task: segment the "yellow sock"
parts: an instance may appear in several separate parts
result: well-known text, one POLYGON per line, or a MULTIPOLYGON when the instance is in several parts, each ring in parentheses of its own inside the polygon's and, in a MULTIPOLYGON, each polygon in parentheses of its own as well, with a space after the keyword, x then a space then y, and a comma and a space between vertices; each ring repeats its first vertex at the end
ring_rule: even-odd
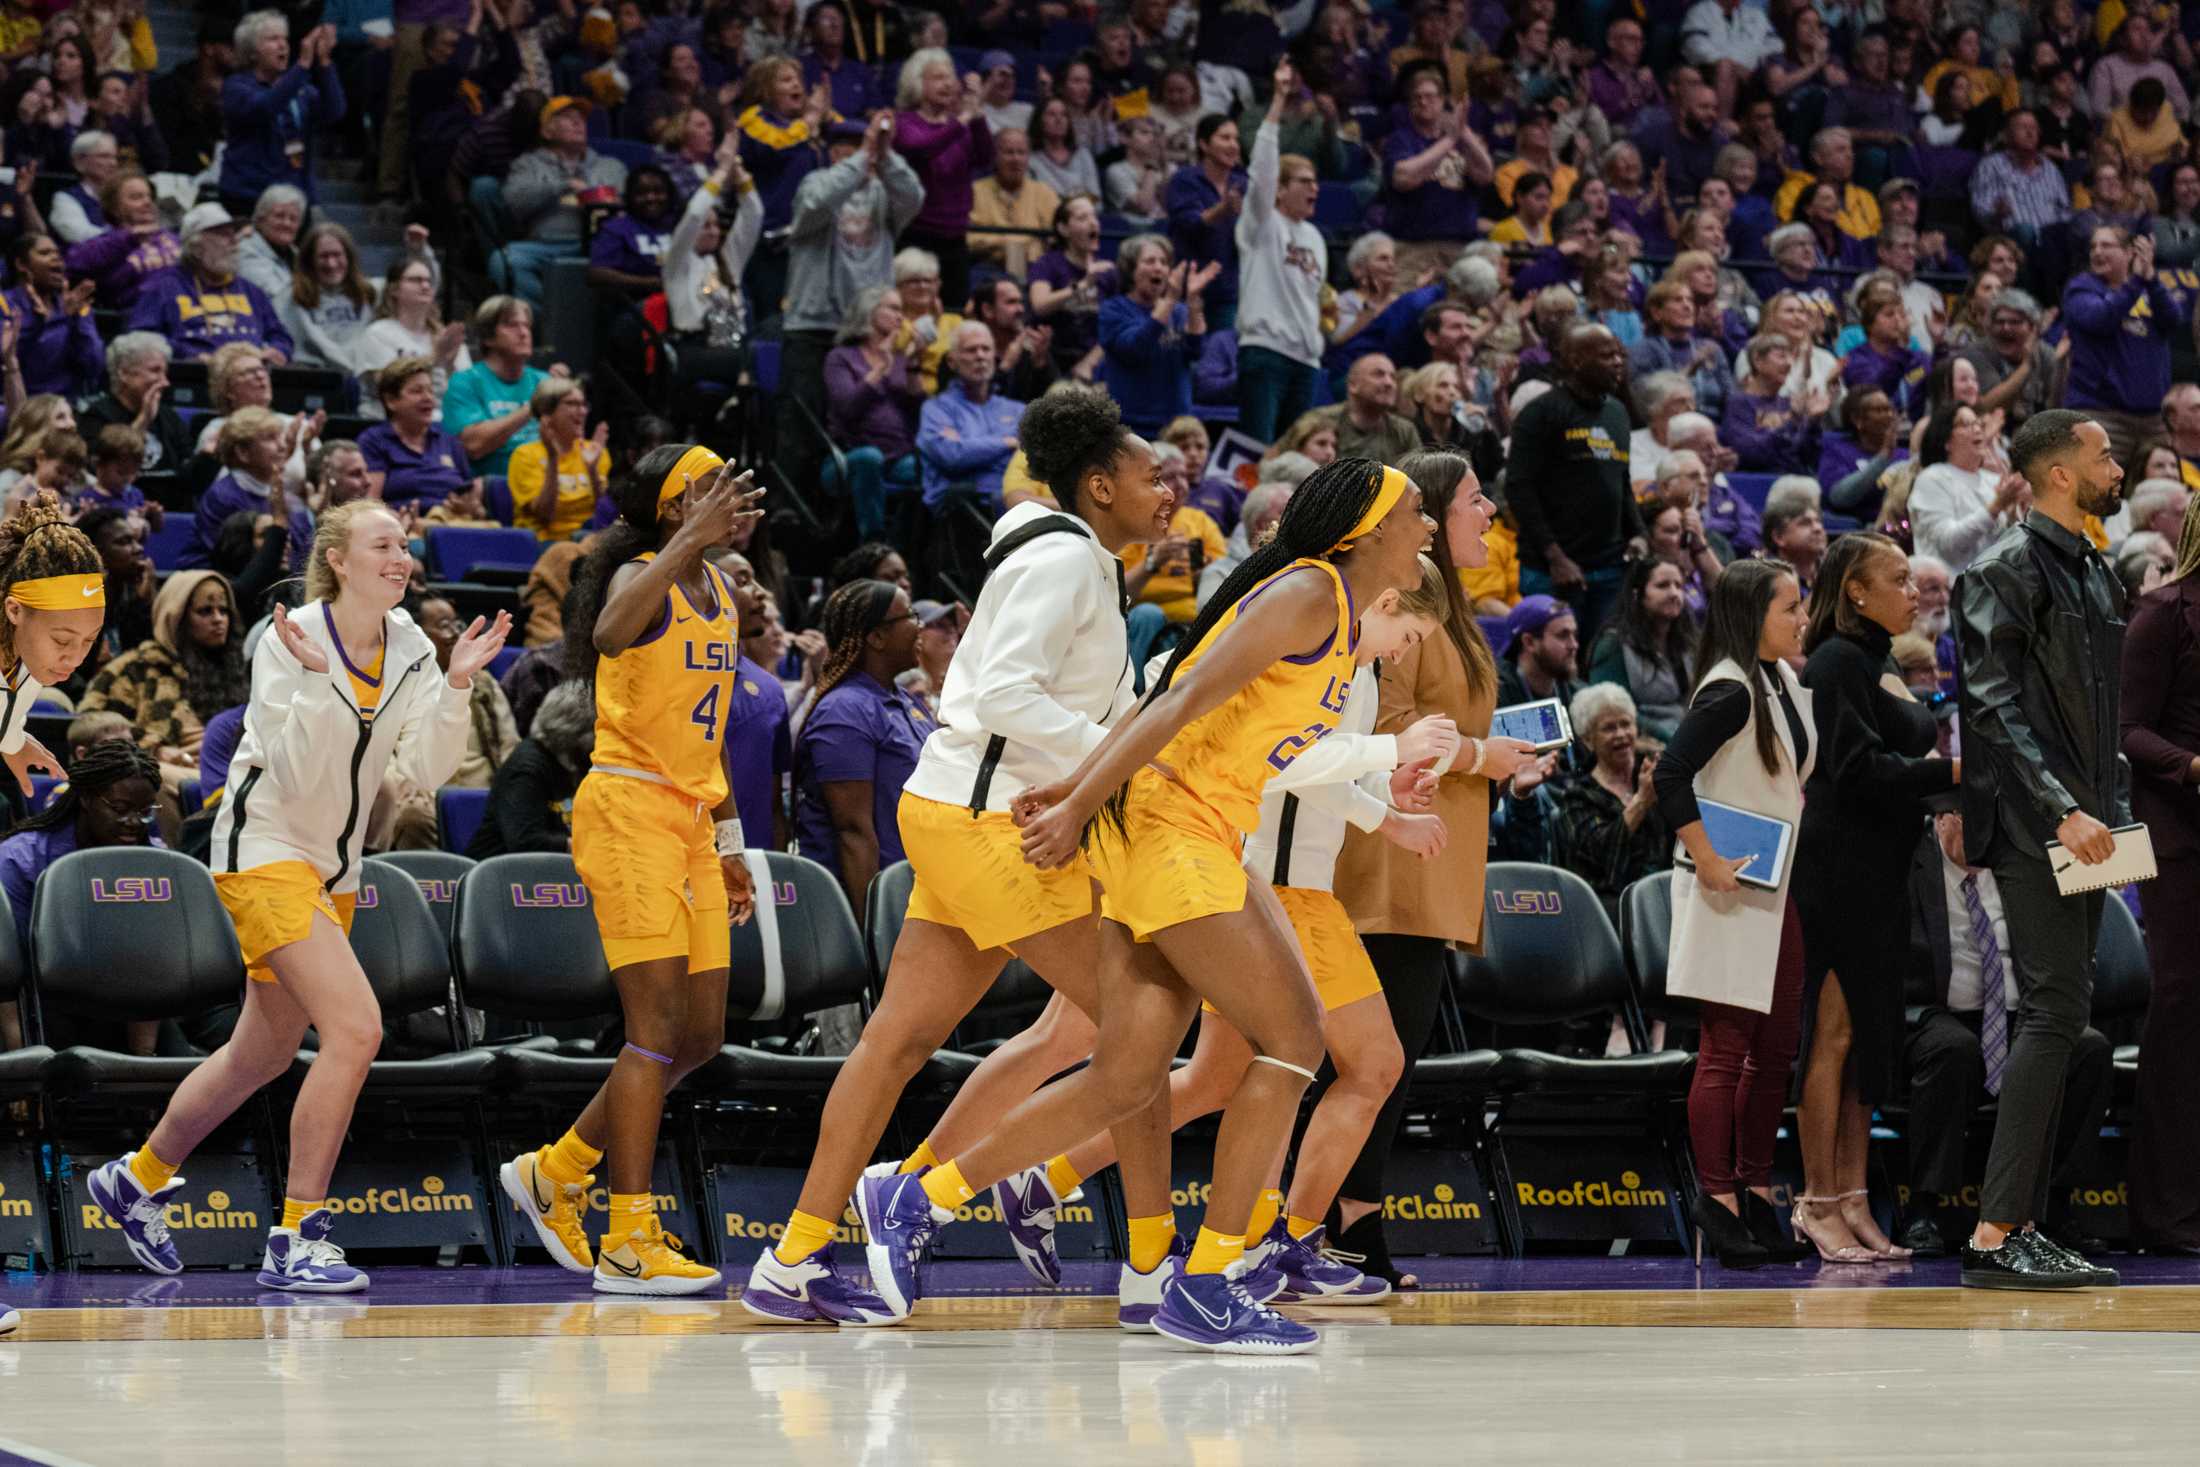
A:
POLYGON ((1244 1235, 1222 1235, 1204 1225, 1199 1229, 1190 1257, 1185 1266, 1185 1272, 1192 1274, 1224 1273, 1232 1264, 1242 1260, 1246 1240, 1244 1235))
POLYGON ((774 1250, 775 1258, 784 1265, 798 1263, 831 1244, 834 1230, 833 1222, 796 1210, 787 1223, 783 1238, 774 1250))
POLYGON ((1054 1158, 1047 1163, 1047 1171, 1050 1184, 1057 1198, 1065 1198, 1080 1185, 1084 1177, 1070 1162, 1066 1154, 1054 1158))
POLYGON ((1176 1235, 1174 1215, 1165 1213, 1154 1217, 1135 1218, 1129 1219, 1130 1263, 1137 1272, 1149 1274, 1166 1258, 1176 1235))
POLYGON ((316 1200, 304 1201, 285 1196, 284 1209, 280 1227, 287 1230, 296 1231, 307 1215, 325 1205, 325 1200, 316 1200))
POLYGON ((162 1160, 155 1154, 148 1142, 137 1149, 131 1158, 129 1170, 144 1190, 149 1194, 168 1184, 177 1171, 177 1167, 162 1160))
POLYGON ((1268 1235, 1281 1212, 1285 1201, 1284 1194, 1278 1189, 1271 1188, 1262 1190, 1254 1207, 1247 1227, 1246 1238, 1257 1243, 1268 1235))
POLYGON ((921 1178, 921 1186, 935 1206, 953 1210, 968 1202, 975 1194, 975 1190, 967 1184, 957 1163, 952 1160, 935 1166, 921 1178))
POLYGON ((639 1194, 625 1194, 613 1193, 609 1195, 605 1226, 607 1235, 623 1236, 645 1228, 648 1221, 655 1216, 655 1199, 653 1193, 646 1192, 639 1194))
POLYGON ((590 1146, 571 1128, 549 1149, 539 1164, 545 1176, 558 1185, 582 1185, 601 1159, 604 1152, 590 1146))
POLYGON ((898 1170, 900 1174, 912 1174, 924 1171, 939 1164, 939 1160, 928 1140, 921 1143, 901 1164, 898 1170))
POLYGON ((1286 1228, 1293 1239, 1304 1239, 1322 1225, 1318 1220, 1304 1218, 1293 1215, 1286 1218, 1286 1228))

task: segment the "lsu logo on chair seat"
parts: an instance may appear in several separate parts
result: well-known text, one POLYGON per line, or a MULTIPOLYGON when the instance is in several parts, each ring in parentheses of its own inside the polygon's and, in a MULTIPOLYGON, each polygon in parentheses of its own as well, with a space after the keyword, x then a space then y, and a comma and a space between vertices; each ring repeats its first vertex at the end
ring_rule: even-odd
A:
POLYGON ((426 898, 432 904, 448 905, 455 902, 458 884, 454 879, 418 878, 419 883, 426 898))
POLYGON ((1527 890, 1514 891, 1498 890, 1490 894, 1492 908, 1500 914, 1536 916, 1560 916, 1563 911, 1562 894, 1556 890, 1531 891, 1527 890))
POLYGON ((513 884, 510 889, 513 905, 522 908, 584 908, 588 906, 588 895, 584 884, 576 883, 538 883, 531 885, 513 884))
POLYGON ((91 900, 96 903, 164 903, 173 900, 172 881, 164 877, 94 877, 90 884, 91 900))

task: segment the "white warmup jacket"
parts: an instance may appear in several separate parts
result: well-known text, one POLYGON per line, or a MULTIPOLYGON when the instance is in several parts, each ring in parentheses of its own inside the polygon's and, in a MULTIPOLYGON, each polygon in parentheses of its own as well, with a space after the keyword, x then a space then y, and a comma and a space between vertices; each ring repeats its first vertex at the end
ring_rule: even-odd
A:
POLYGON ((215 872, 237 872, 292 859, 311 865, 332 894, 356 890, 367 818, 385 776, 392 768, 415 787, 435 790, 449 779, 467 749, 471 692, 451 685, 436 663, 433 646, 405 612, 393 609, 386 618, 381 697, 371 721, 362 717, 324 603, 314 600, 290 613, 293 621, 328 658, 329 672, 305 670, 271 628, 254 649, 250 702, 211 835, 211 866, 215 872))
MULTIPOLYGON (((19 662, 13 673, 0 680, 0 737, 0 753, 11 755, 20 752, 27 737, 27 722, 44 687, 28 672, 27 665, 19 662)), ((66 749, 53 752, 66 760, 66 749)))
POLYGON ((1399 763, 1396 735, 1374 735, 1379 688, 1373 664, 1357 669, 1338 727, 1317 741, 1268 782, 1263 796, 1259 828, 1247 839, 1242 859, 1245 868, 1275 885, 1329 891, 1348 826, 1373 833, 1388 815, 1388 776, 1399 763))
POLYGON ((904 792, 941 803, 1004 812, 1020 790, 1067 777, 1103 738, 1108 725, 1134 702, 1122 596, 1122 563, 1099 543, 1082 521, 1033 501, 1010 509, 995 525, 991 544, 1051 516, 1074 527, 1039 535, 1015 549, 988 575, 941 690, 938 729, 928 737, 904 792))

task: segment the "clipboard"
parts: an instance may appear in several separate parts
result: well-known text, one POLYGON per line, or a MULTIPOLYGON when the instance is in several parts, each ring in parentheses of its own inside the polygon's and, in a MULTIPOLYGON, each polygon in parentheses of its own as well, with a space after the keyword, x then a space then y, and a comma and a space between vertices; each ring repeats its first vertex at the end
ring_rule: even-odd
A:
MULTIPOLYGON (((1740 884, 1775 892, 1784 886, 1793 849, 1795 828, 1792 823, 1699 797, 1698 806, 1705 833, 1717 854, 1731 861, 1748 861, 1735 875, 1740 884)), ((1694 863, 1683 851, 1676 854, 1675 864, 1693 872, 1694 863)))
POLYGON ((2148 827, 2137 823, 2111 829, 2116 849, 2106 862, 2085 866, 2058 841, 2047 842, 2046 852, 2059 892, 2065 896, 2082 894, 2152 879, 2159 873, 2148 827))

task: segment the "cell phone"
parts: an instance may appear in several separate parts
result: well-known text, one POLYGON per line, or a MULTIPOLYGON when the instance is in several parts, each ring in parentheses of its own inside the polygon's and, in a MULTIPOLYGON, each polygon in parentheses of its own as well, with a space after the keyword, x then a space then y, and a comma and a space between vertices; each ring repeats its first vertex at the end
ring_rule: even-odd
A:
POLYGON ((1539 755, 1568 747, 1575 738, 1566 709, 1560 699, 1550 698, 1497 709, 1492 716, 1491 736, 1517 739, 1530 744, 1539 755))

